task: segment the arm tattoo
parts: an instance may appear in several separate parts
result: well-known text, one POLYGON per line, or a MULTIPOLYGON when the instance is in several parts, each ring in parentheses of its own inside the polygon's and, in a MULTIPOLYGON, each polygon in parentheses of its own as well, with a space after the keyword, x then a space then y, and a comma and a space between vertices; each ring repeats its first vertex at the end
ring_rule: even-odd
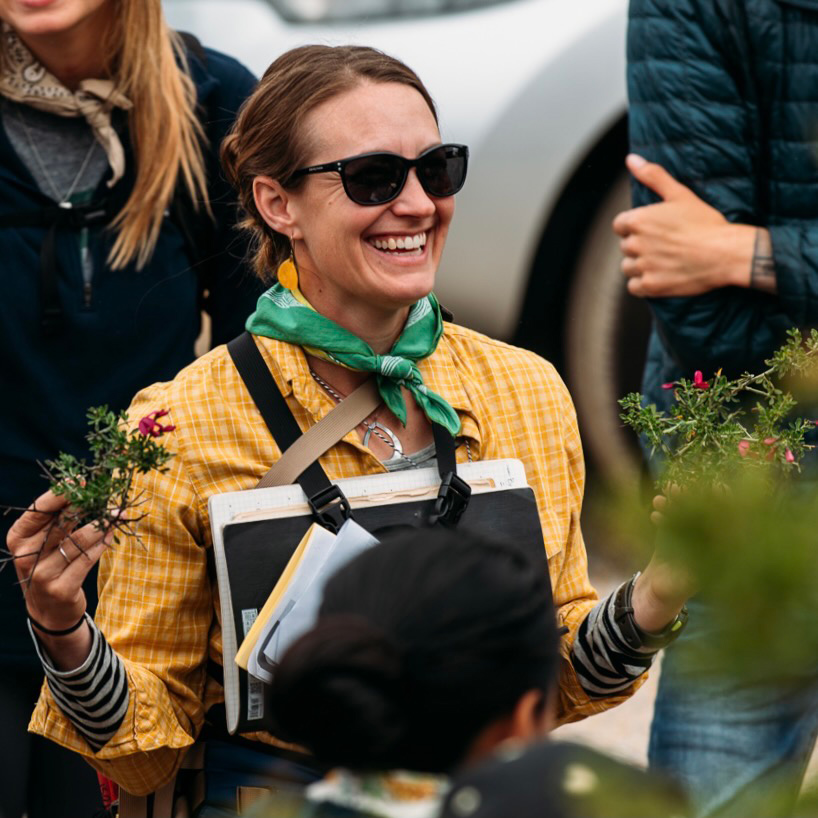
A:
POLYGON ((777 289, 775 265, 772 246, 769 231, 763 228, 757 228, 755 236, 755 240, 750 273, 750 287, 774 294, 777 289))

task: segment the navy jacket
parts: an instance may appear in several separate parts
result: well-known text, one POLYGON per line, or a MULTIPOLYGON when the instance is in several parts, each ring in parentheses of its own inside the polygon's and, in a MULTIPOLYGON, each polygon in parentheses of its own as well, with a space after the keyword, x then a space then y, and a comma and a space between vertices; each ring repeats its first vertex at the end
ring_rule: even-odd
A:
MULTIPOLYGON (((759 370, 770 353, 782 343, 787 328, 818 325, 818 0, 631 0, 628 39, 628 82, 631 150, 660 165, 733 222, 764 226, 770 229, 778 284, 777 296, 740 288, 724 288, 691 298, 652 298, 654 324, 643 388, 649 400, 661 406, 673 396, 660 385, 702 369, 706 376, 721 367, 729 375, 759 370)), ((652 203, 656 197, 638 184, 634 190, 634 206, 652 203)))
MULTIPOLYGON (((77 237, 71 228, 60 229, 57 238, 57 282, 64 327, 52 335, 41 329, 40 256, 45 227, 0 227, 0 385, 0 504, 24 506, 47 488, 37 463, 64 451, 85 455, 86 409, 104 403, 117 410, 127 407, 136 391, 156 381, 168 380, 194 359, 193 345, 200 330, 201 287, 205 281, 210 292, 206 307, 211 315, 213 345, 225 342, 240 332, 262 288, 245 264, 246 242, 235 232, 235 196, 219 170, 218 148, 240 105, 255 86, 255 78, 234 59, 210 50, 188 55, 208 138, 207 170, 216 223, 203 233, 212 239, 206 254, 193 260, 178 220, 166 216, 152 260, 139 272, 133 266, 113 272, 105 263, 114 238, 104 226, 91 227, 90 242, 94 273, 89 297, 84 291, 77 237)), ((0 126, 0 214, 34 211, 54 203, 40 192, 0 126)), ((0 608, 4 622, 0 656, 7 663, 37 663, 25 627, 20 589, 13 586, 14 572, 10 565, 0 576, 0 608)), ((127 174, 108 194, 104 179, 96 194, 109 197, 116 210, 126 201, 134 182, 134 160, 126 135, 127 174)), ((3 545, 11 517, 0 518, 3 545)))

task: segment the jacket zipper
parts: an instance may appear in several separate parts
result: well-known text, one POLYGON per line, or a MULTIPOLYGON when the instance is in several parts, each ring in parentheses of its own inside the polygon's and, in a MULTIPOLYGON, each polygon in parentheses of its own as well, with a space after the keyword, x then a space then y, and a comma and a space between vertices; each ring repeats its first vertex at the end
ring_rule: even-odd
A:
POLYGON ((92 283, 93 279, 93 262, 89 247, 89 229, 85 227, 81 229, 79 238, 80 246, 80 255, 83 283, 83 304, 85 309, 90 309, 92 305, 93 289, 92 283))

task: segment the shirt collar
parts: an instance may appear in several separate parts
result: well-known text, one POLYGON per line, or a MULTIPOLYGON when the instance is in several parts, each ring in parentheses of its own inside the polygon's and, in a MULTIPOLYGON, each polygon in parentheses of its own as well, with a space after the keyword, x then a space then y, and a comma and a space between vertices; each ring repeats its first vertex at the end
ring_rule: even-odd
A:
MULTIPOLYGON (((469 392, 470 383, 455 358, 444 330, 437 348, 431 356, 418 362, 418 367, 427 386, 447 400, 460 416, 462 425, 460 435, 470 441, 473 459, 480 459, 480 449, 483 439, 479 421, 475 414, 469 392)), ((305 354, 302 348, 296 345, 261 336, 254 336, 280 390, 285 397, 292 395, 318 422, 336 405, 317 384, 310 374, 305 354)), ((343 439, 363 449, 354 430, 343 439)))

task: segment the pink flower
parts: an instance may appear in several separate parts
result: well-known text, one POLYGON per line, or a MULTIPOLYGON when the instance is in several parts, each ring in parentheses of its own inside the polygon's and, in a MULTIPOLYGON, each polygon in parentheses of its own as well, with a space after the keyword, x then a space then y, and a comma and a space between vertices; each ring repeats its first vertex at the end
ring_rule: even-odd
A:
POLYGON ((769 437, 764 440, 764 444, 768 446, 772 446, 778 439, 777 437, 769 437))
POLYGON ((708 389, 710 385, 708 382, 704 381, 702 372, 697 370, 694 374, 693 385, 697 388, 704 390, 708 389))
POLYGON ((788 463, 793 463, 795 462, 795 458, 793 454, 790 449, 787 449, 785 453, 785 458, 788 463))
MULTIPOLYGON (((670 382, 662 384, 662 389, 663 389, 667 390, 672 389, 676 386, 675 382, 670 382)), ((818 425, 818 421, 816 421, 816 425, 818 425)))
POLYGON ((743 440, 738 443, 738 451, 741 457, 743 458, 747 456, 750 450, 750 442, 747 440, 743 440))
POLYGON ((168 410, 157 410, 144 417, 139 421, 138 430, 144 436, 158 437, 165 432, 170 432, 175 430, 175 425, 164 425, 158 422, 158 419, 168 415, 168 410))

